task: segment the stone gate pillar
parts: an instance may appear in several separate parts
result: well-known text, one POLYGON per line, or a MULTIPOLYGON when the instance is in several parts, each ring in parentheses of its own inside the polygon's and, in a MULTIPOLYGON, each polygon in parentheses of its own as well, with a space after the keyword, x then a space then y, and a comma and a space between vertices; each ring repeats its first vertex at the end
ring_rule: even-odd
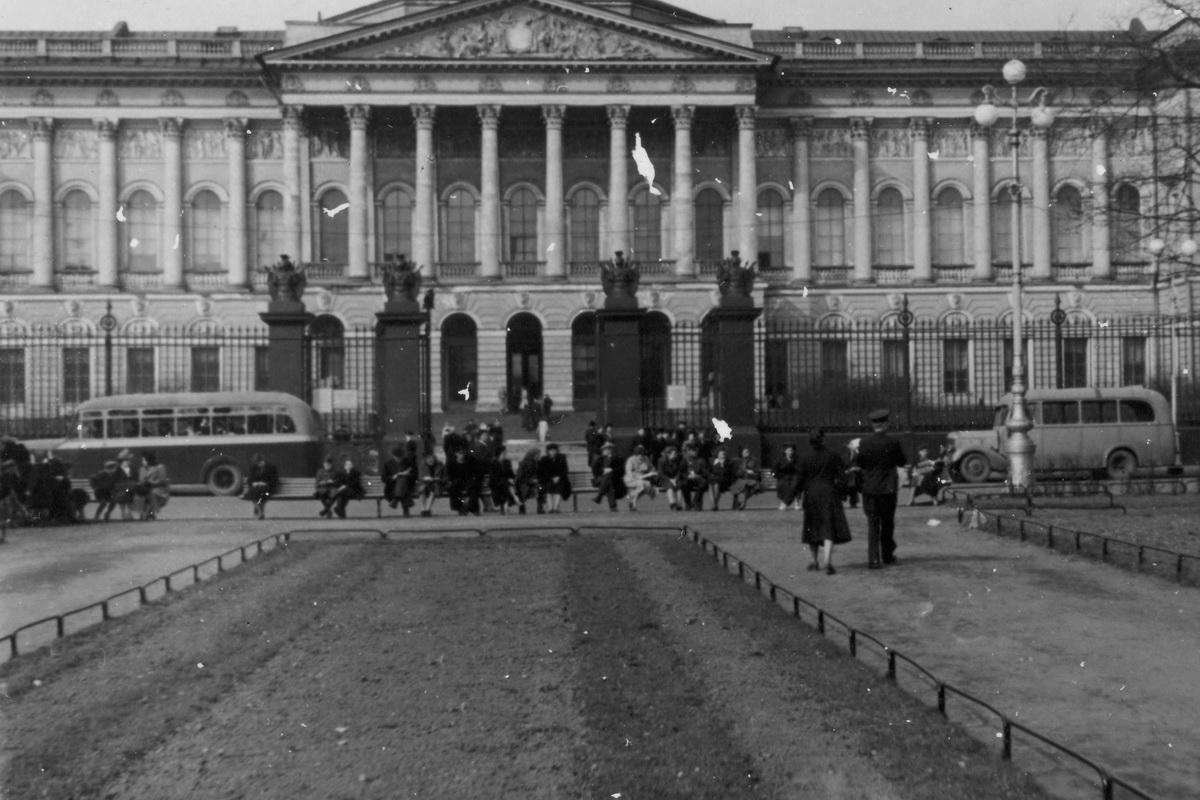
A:
POLYGON ((304 342, 305 330, 315 316, 305 310, 302 300, 271 300, 267 311, 260 314, 260 318, 269 326, 268 349, 268 390, 289 393, 306 401, 310 401, 309 365, 304 342))
MULTIPOLYGON (((636 294, 640 277, 638 265, 625 261, 622 251, 618 251, 614 260, 601 265, 602 281, 606 294, 603 308, 597 311, 598 383, 598 417, 601 425, 612 424, 614 436, 622 443, 628 443, 643 422, 641 388, 641 324, 646 311, 638 306, 636 294)), ((628 455, 628 451, 620 450, 619 455, 628 455)))
POLYGON ((763 310, 755 305, 752 291, 755 275, 753 265, 741 262, 736 251, 718 267, 719 302, 705 317, 703 335, 712 337, 715 400, 713 410, 713 416, 731 427, 732 439, 723 442, 731 459, 739 456, 741 447, 750 447, 755 458, 761 458, 761 439, 758 432, 755 406, 757 391, 755 380, 756 364, 754 323, 763 310))
POLYGON ((424 366, 421 344, 422 327, 428 320, 419 303, 406 299, 387 301, 383 311, 376 314, 380 362, 378 366, 380 434, 382 438, 381 457, 385 457, 395 447, 404 441, 406 433, 412 432, 421 437, 427 424, 424 419, 425 395, 430 389, 421 378, 424 366))

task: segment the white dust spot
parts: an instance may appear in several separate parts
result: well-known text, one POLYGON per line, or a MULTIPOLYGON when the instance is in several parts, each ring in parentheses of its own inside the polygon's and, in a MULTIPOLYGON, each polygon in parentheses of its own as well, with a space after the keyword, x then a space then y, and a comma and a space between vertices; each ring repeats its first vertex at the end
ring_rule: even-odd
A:
POLYGON ((322 211, 328 216, 332 218, 341 212, 349 208, 350 204, 346 202, 332 209, 322 208, 322 211))
POLYGON ((713 425, 718 435, 719 441, 726 441, 732 438, 732 430, 730 425, 723 421, 714 417, 712 420, 713 425))
POLYGON ((655 195, 661 195, 661 191, 653 185, 655 176, 655 169, 651 161, 647 152, 642 145, 639 133, 635 133, 635 146, 632 152, 632 155, 637 166, 639 174, 646 178, 651 193, 655 195))

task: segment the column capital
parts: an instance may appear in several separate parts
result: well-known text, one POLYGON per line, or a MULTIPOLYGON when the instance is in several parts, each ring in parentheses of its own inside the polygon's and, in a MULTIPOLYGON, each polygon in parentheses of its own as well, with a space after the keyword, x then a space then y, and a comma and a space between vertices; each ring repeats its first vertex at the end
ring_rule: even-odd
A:
POLYGON ((566 108, 564 105, 542 105, 541 109, 544 122, 547 128, 561 128, 564 123, 566 108))
POLYGON ((97 119, 93 121, 94 125, 101 141, 116 141, 119 124, 118 120, 108 119, 97 119))
POLYGON ((755 125, 756 119, 757 106, 751 105, 738 105, 734 107, 739 129, 753 129, 755 125))
POLYGON ((813 128, 813 122, 812 118, 806 117, 789 118, 789 123, 793 139, 803 140, 807 140, 811 139, 813 128))
POLYGON ((428 104, 415 104, 410 106, 417 128, 426 127, 432 127, 435 119, 437 106, 428 104))
POLYGON ((870 131, 872 119, 864 117, 851 117, 848 121, 852 139, 865 141, 869 139, 870 131))
POLYGON ((27 120, 30 132, 35 141, 49 141, 52 139, 55 119, 46 117, 34 117, 27 120))
POLYGON ((690 128, 695 114, 696 106, 692 105, 671 106, 671 113, 674 124, 677 129, 686 128, 690 128))
POLYGON ((184 123, 181 118, 160 118, 159 123, 161 132, 166 140, 180 140, 182 137, 184 123))
POLYGON ((628 116, 631 106, 627 105, 608 105, 606 108, 609 121, 610 127, 623 127, 627 124, 628 116))
POLYGON ((978 122, 972 121, 969 126, 970 135, 972 139, 988 141, 990 140, 991 132, 991 128, 980 125, 978 122))
POLYGON ((365 128, 369 120, 370 114, 370 106, 358 104, 345 106, 345 112, 352 128, 357 127, 365 128))
POLYGON ((225 135, 228 140, 244 140, 247 134, 248 119, 244 118, 227 118, 223 120, 225 135))
POLYGON ((286 105, 281 108, 281 115, 285 128, 290 128, 299 129, 302 123, 304 107, 300 105, 286 105))
POLYGON ((932 127, 932 119, 927 117, 914 117, 909 119, 909 127, 910 137, 914 140, 928 140, 932 127))
POLYGON ((501 114, 501 106, 496 104, 483 104, 476 106, 477 113, 484 129, 490 128, 494 129, 498 126, 501 114))

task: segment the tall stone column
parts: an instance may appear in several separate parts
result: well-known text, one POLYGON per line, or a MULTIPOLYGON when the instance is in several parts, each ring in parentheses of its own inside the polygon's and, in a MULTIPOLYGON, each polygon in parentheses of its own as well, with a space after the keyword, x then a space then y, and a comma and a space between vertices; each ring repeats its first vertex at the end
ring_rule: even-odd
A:
POLYGON ((693 198, 692 138, 691 134, 695 105, 683 105, 671 107, 675 130, 672 197, 671 205, 674 229, 675 274, 682 277, 694 277, 697 273, 695 259, 695 218, 693 198))
POLYGON ((609 256, 618 250, 628 252, 628 230, 629 226, 628 213, 627 136, 626 130, 628 114, 630 109, 629 105, 609 105, 607 109, 610 127, 609 184, 609 248, 609 256))
POLYGON ((1094 121, 1089 127, 1092 141, 1092 255, 1093 261, 1092 280, 1106 281, 1112 278, 1110 207, 1109 155, 1107 126, 1098 121, 1094 121))
POLYGON ((412 231, 412 259, 416 265, 424 267, 428 276, 436 276, 434 261, 435 253, 434 241, 435 227, 434 164, 433 132, 436 107, 431 105, 413 105, 412 111, 416 128, 415 183, 414 213, 412 231))
POLYGON ((738 249, 746 261, 756 261, 758 252, 757 219, 757 174, 756 167, 757 155, 755 125, 756 106, 735 106, 738 125, 738 174, 737 233, 738 249))
POLYGON ((38 289, 51 290, 54 284, 53 205, 53 142, 54 120, 50 118, 34 118, 29 121, 33 140, 34 171, 33 180, 33 226, 30 252, 32 267, 31 286, 38 289))
POLYGON ((546 278, 560 280, 566 277, 566 244, 564 207, 563 142, 562 138, 565 110, 564 105, 546 105, 541 107, 546 130, 545 241, 546 278))
POLYGON ((477 109, 482 126, 480 226, 479 251, 481 266, 481 277, 488 280, 499 280, 502 276, 500 257, 500 207, 498 127, 501 110, 500 105, 479 105, 477 109))
POLYGON ((973 122, 971 126, 972 153, 973 197, 974 256, 973 281, 992 281, 993 271, 991 249, 991 179, 990 148, 990 129, 973 122))
POLYGON ((228 166, 228 170, 227 255, 227 281, 230 287, 245 288, 249 281, 247 254, 247 193, 245 147, 247 120, 243 118, 232 118, 224 120, 228 166))
POLYGON ((810 198, 811 190, 809 148, 812 132, 812 120, 808 118, 793 118, 791 122, 793 149, 793 167, 792 171, 793 197, 792 237, 793 247, 792 261, 793 267, 792 280, 797 283, 806 284, 812 281, 811 208, 810 198))
POLYGON ((162 223, 163 237, 162 248, 163 254, 162 289, 179 290, 184 289, 183 263, 184 236, 182 213, 182 152, 183 120, 176 118, 159 119, 163 140, 164 175, 163 184, 164 201, 162 223))
POLYGON ((301 217, 305 206, 301 201, 301 159, 300 155, 303 106, 284 106, 282 110, 283 126, 283 220, 284 246, 288 253, 298 263, 303 260, 302 249, 302 228, 301 217))
POLYGON ((873 283, 872 262, 873 258, 872 245, 869 148, 870 120, 859 117, 849 119, 851 133, 853 158, 854 250, 854 283, 873 283))
POLYGON ((348 277, 353 280, 366 281, 369 276, 368 251, 368 209, 374 208, 367 191, 369 158, 367 132, 370 108, 364 105, 352 105, 345 108, 350 127, 348 220, 348 277))
POLYGON ((1030 129, 1032 149, 1032 209, 1033 267, 1032 280, 1050 280, 1052 276, 1052 247, 1050 217, 1049 131, 1045 128, 1034 126, 1030 129))
POLYGON ((112 120, 101 119, 94 122, 98 135, 98 163, 97 186, 98 197, 96 238, 97 242, 97 284, 101 287, 114 287, 118 286, 119 242, 117 213, 118 209, 117 142, 118 123, 112 120))
POLYGON ((918 117, 910 119, 910 132, 913 173, 913 259, 914 265, 913 280, 916 284, 933 282, 932 255, 930 168, 928 155, 928 141, 931 125, 931 119, 918 117))

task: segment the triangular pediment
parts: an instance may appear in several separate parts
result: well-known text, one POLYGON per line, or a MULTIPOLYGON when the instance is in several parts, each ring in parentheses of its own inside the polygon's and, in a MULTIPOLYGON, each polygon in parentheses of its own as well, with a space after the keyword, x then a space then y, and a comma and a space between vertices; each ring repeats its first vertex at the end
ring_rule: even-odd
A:
POLYGON ((450 6, 340 32, 266 55, 263 60, 275 66, 316 62, 339 63, 370 63, 376 66, 417 62, 543 61, 569 64, 607 62, 734 62, 750 65, 770 63, 771 55, 682 28, 637 20, 570 0, 465 0, 450 6))

